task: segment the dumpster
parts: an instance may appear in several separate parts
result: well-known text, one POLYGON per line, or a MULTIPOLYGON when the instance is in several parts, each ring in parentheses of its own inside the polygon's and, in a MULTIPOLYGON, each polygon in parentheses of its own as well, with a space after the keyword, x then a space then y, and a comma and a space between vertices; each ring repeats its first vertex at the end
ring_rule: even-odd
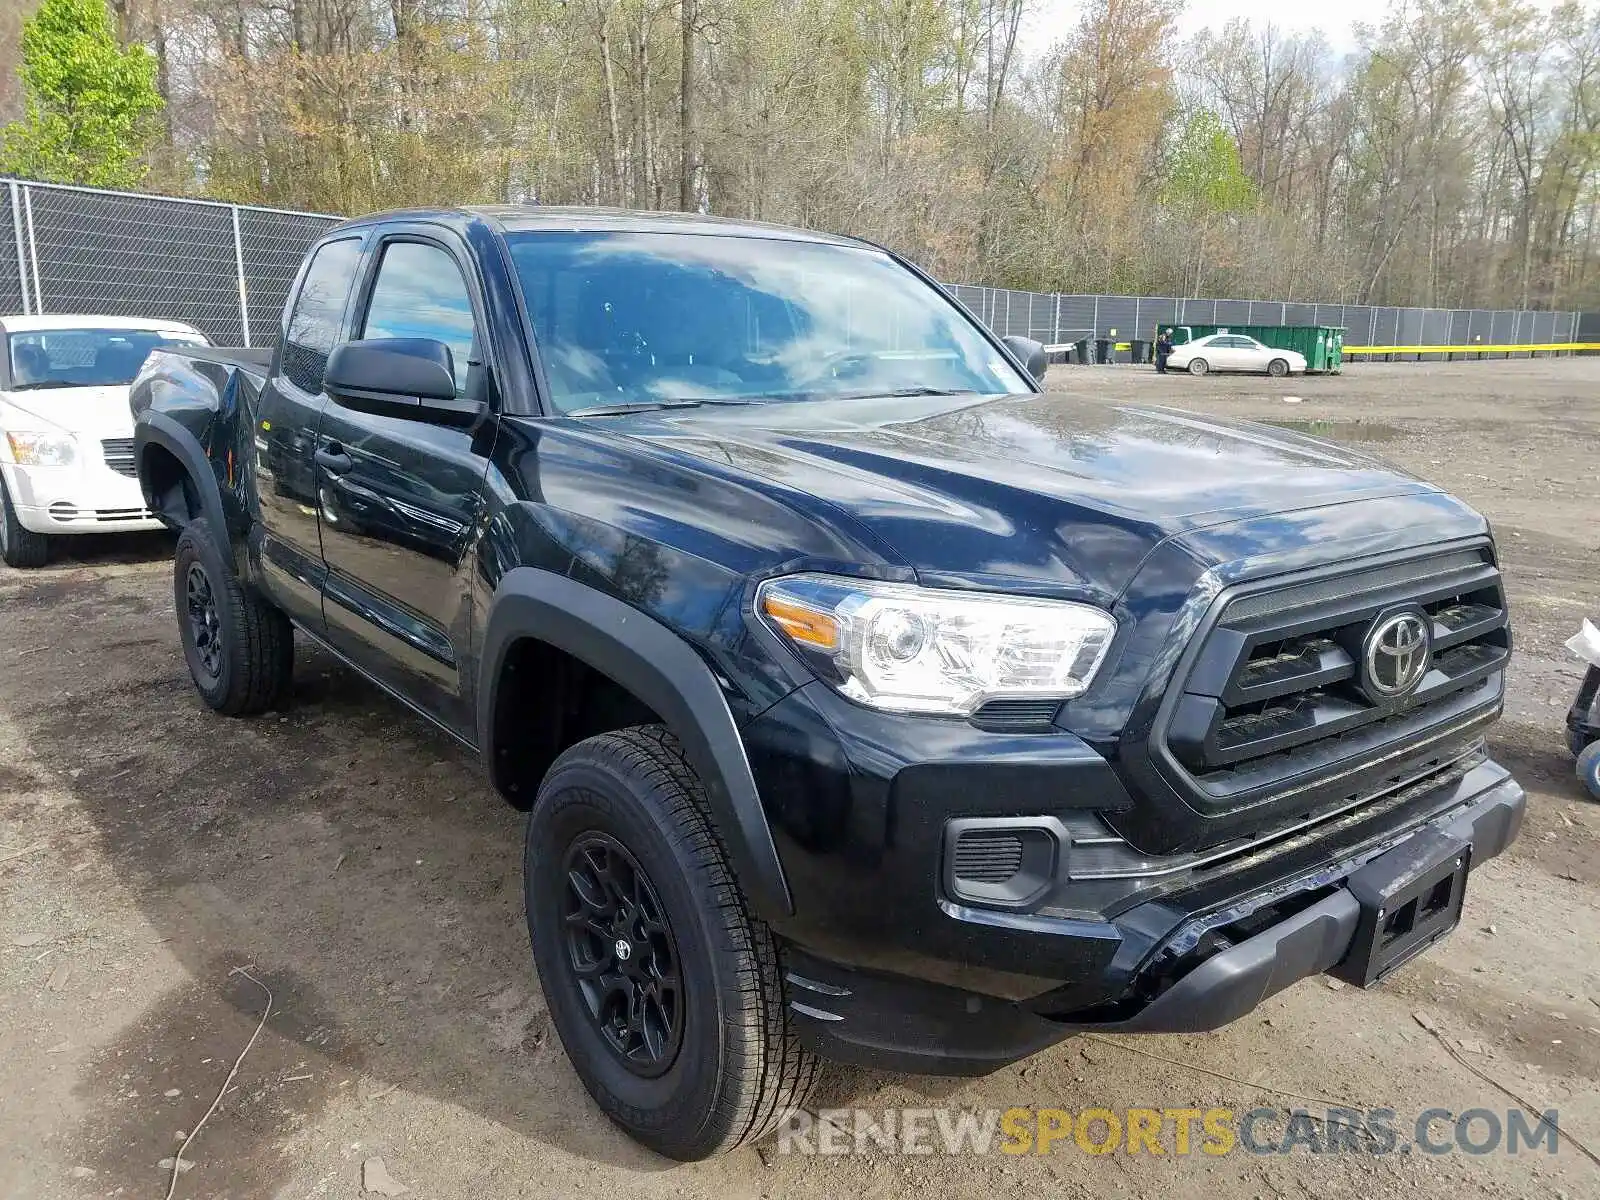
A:
POLYGON ((1306 358, 1308 373, 1338 373, 1342 370, 1343 327, 1309 325, 1302 326, 1236 324, 1187 324, 1173 326, 1175 346, 1220 332, 1235 333, 1251 337, 1270 347, 1298 352, 1306 358))

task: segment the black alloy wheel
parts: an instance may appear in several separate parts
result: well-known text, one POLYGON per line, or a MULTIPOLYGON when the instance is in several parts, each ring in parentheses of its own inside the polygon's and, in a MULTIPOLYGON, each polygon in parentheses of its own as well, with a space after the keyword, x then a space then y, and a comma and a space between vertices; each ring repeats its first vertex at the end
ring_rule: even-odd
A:
POLYGON ((189 565, 186 577, 186 614, 195 650, 205 673, 213 680, 221 677, 224 649, 216 596, 203 566, 198 561, 189 565))
POLYGON ((677 945, 656 889, 634 856, 619 841, 605 833, 590 830, 574 840, 565 854, 566 902, 565 928, 567 958, 593 1023, 608 1046, 631 1072, 643 1078, 655 1078, 670 1068, 681 1046, 685 1015, 677 945))

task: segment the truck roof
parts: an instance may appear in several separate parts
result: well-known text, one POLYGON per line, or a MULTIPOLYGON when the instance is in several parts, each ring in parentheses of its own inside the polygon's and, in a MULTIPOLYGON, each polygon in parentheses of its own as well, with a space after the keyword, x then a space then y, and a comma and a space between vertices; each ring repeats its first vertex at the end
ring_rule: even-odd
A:
POLYGON ((177 320, 86 314, 14 315, 0 316, 0 332, 9 333, 88 328, 161 331, 191 333, 200 332, 191 325, 177 320))
POLYGON ((706 235, 762 238, 850 245, 869 245, 857 239, 776 224, 673 211, 646 211, 596 207, 522 205, 488 205, 453 208, 411 209, 370 214, 347 221, 341 228, 411 218, 427 220, 478 219, 493 225, 502 232, 563 231, 687 233, 706 235))

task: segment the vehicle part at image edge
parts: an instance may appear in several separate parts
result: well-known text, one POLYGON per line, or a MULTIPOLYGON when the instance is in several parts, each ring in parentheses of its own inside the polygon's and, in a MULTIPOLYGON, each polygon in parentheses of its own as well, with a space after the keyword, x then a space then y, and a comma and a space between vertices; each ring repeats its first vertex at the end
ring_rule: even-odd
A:
POLYGON ((669 1157, 687 1162, 726 1151, 765 1135, 788 1112, 802 1104, 816 1076, 817 1061, 800 1043, 791 1025, 774 936, 750 914, 707 812, 703 790, 675 737, 659 726, 644 726, 593 737, 566 750, 547 774, 528 818, 524 863, 527 920, 537 966, 558 1032, 584 1085, 607 1115, 636 1140, 669 1157), (647 1065, 632 1061, 596 1017, 571 950, 568 865, 574 848, 616 846, 648 878, 681 983, 681 1023, 647 1065))
POLYGON ((1596 741, 1587 746, 1578 757, 1576 767, 1577 775, 1593 799, 1600 801, 1600 741, 1596 741))
POLYGON ((23 527, 15 511, 9 491, 0 477, 0 559, 13 568, 30 569, 46 565, 49 552, 49 540, 47 535, 39 534, 23 527))

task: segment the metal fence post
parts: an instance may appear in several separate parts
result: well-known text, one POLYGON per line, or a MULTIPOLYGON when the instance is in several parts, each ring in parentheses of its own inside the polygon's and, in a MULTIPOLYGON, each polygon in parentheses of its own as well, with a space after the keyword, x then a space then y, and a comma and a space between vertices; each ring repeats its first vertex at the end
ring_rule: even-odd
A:
POLYGON ((29 279, 24 248, 21 211, 18 184, 14 179, 8 182, 14 236, 17 267, 19 278, 19 287, 24 315, 30 315, 32 310, 29 294, 29 279))
POLYGON ((1092 334, 1093 338, 1098 338, 1099 334, 1099 304, 1100 298, 1097 294, 1094 298, 1094 303, 1092 323, 1093 327, 1092 334))
POLYGON ((34 314, 43 314, 44 310, 40 285, 37 250, 31 199, 31 188, 24 186, 23 193, 26 217, 27 236, 34 294, 34 314))
POLYGON ((1054 310, 1051 340, 1051 344, 1060 344, 1060 317, 1061 295, 1058 291, 1054 296, 1054 310))
POLYGON ((236 268, 243 345, 248 348, 251 344, 246 281, 243 263, 240 227, 240 214, 239 205, 231 205, 232 229, 236 268))

